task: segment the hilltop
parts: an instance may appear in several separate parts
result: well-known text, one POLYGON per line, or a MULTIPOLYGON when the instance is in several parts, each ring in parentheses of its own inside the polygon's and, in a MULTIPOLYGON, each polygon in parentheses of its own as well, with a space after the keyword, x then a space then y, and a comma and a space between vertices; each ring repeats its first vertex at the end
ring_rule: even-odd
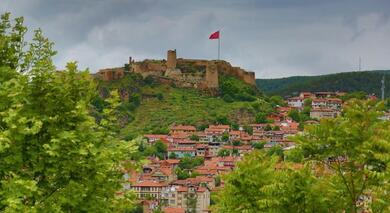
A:
POLYGON ((170 58, 175 58, 176 51, 168 51, 168 60, 146 60, 139 62, 130 61, 122 67, 100 70, 95 76, 98 83, 99 97, 95 97, 94 104, 96 109, 94 114, 98 119, 104 107, 104 99, 108 97, 111 90, 118 90, 122 101, 118 111, 121 125, 121 136, 128 138, 133 138, 140 134, 151 133, 167 133, 170 125, 175 124, 190 124, 202 129, 205 125, 212 123, 235 124, 233 123, 248 124, 254 121, 255 116, 259 111, 272 110, 271 106, 264 98, 255 85, 254 73, 247 72, 224 61, 214 61, 187 59, 177 59, 176 64, 172 65, 170 58), (169 56, 174 53, 174 57, 169 56))
MULTIPOLYGON (((315 92, 324 91, 340 91, 347 92, 362 91, 371 94, 373 93, 379 95, 380 93, 380 83, 383 75, 390 76, 390 70, 377 70, 375 71, 349 72, 332 74, 315 76, 296 76, 284 78, 272 79, 256 79, 256 83, 259 89, 265 93, 271 95, 275 95, 288 96, 295 95, 301 91, 315 92)), ((385 91, 386 97, 390 97, 390 86, 388 86, 385 91)))

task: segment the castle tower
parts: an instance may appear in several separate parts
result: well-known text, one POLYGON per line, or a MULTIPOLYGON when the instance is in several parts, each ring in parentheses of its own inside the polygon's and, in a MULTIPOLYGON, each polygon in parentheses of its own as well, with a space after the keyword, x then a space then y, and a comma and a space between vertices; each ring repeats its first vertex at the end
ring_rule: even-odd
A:
POLYGON ((168 50, 167 53, 167 61, 166 66, 167 64, 167 69, 176 69, 177 60, 176 55, 176 49, 174 50, 168 50))
POLYGON ((206 83, 208 88, 217 88, 219 87, 218 80, 218 71, 217 66, 214 62, 210 61, 207 64, 206 69, 206 73, 205 77, 206 83))

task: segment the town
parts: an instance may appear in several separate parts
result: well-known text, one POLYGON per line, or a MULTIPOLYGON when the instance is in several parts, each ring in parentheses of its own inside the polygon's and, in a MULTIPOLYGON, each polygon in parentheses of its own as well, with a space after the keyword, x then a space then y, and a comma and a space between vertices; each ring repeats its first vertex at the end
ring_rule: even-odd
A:
MULTIPOLYGON (((157 208, 162 208, 164 213, 195 212, 210 212, 211 193, 220 189, 225 184, 221 180, 221 175, 228 173, 234 169, 235 163, 241 160, 244 155, 255 149, 273 149, 277 152, 292 149, 296 146, 289 138, 303 131, 302 124, 292 118, 292 112, 301 113, 309 107, 309 119, 304 121, 304 125, 311 124, 318 124, 322 118, 335 118, 341 114, 343 103, 341 97, 347 94, 342 92, 302 92, 298 96, 285 99, 286 106, 277 106, 274 113, 267 115, 263 122, 251 124, 246 127, 233 125, 211 124, 206 129, 198 129, 194 126, 182 124, 173 124, 170 129, 170 133, 166 135, 158 134, 145 134, 144 139, 147 146, 167 147, 160 155, 153 155, 148 157, 149 162, 143 166, 141 171, 128 171, 125 176, 129 183, 125 188, 133 190, 141 201, 145 212, 151 212, 157 208)), ((386 113, 382 119, 390 120, 390 113, 386 113)), ((376 99, 376 96, 368 96, 369 99, 376 99)))

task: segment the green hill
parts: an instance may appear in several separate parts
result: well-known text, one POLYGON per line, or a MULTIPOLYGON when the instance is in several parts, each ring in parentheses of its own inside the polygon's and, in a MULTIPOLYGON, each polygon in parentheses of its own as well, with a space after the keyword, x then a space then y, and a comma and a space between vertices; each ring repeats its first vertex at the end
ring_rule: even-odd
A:
MULTIPOLYGON (((260 90, 269 95, 276 95, 287 96, 294 95, 302 91, 308 91, 312 92, 321 91, 341 91, 346 92, 363 91, 369 94, 374 93, 378 95, 380 94, 381 80, 384 75, 390 77, 390 70, 379 70, 377 71, 349 72, 315 76, 297 76, 275 79, 257 79, 256 84, 260 90)), ((387 97, 390 97, 390 86, 387 86, 385 93, 387 97)), ((390 78, 389 77, 387 81, 390 82, 390 78)))
POLYGON ((254 121, 255 116, 258 112, 272 109, 271 105, 262 97, 258 90, 233 77, 227 76, 220 78, 219 96, 212 96, 204 92, 194 89, 178 88, 174 85, 162 84, 152 78, 143 79, 139 76, 134 74, 127 74, 125 77, 119 80, 109 82, 99 81, 98 86, 100 96, 96 98, 93 104, 96 108, 95 112, 95 116, 99 117, 101 112, 104 108, 104 98, 108 96, 110 90, 118 90, 122 96, 128 95, 129 99, 122 102, 118 111, 122 128, 121 133, 124 137, 131 138, 141 134, 150 133, 167 133, 170 124, 189 124, 194 125, 201 129, 206 125, 210 123, 232 123, 248 124, 254 121))

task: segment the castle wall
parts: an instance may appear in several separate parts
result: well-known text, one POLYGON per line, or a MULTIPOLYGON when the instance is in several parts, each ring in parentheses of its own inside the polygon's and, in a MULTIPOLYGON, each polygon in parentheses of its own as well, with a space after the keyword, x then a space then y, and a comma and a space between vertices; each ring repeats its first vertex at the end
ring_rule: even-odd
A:
MULTIPOLYGON (((228 62, 220 60, 205 60, 176 58, 176 50, 168 50, 167 55, 167 61, 163 60, 146 60, 139 62, 134 62, 130 56, 129 61, 130 71, 140 74, 144 77, 151 76, 155 76, 161 78, 161 81, 165 82, 166 81, 173 82, 180 87, 189 87, 208 90, 216 92, 219 86, 219 82, 218 80, 219 74, 223 74, 233 76, 251 85, 255 86, 255 74, 252 72, 248 72, 238 67, 234 67, 228 62)), ((124 68, 115 68, 111 69, 105 69, 101 70, 97 73, 99 77, 105 81, 115 80, 123 77, 125 74, 124 68)))
POLYGON ((109 69, 103 69, 99 70, 97 74, 98 74, 99 78, 103 80, 104 81, 108 81, 117 80, 123 77, 124 77, 124 68, 111 68, 109 69))

